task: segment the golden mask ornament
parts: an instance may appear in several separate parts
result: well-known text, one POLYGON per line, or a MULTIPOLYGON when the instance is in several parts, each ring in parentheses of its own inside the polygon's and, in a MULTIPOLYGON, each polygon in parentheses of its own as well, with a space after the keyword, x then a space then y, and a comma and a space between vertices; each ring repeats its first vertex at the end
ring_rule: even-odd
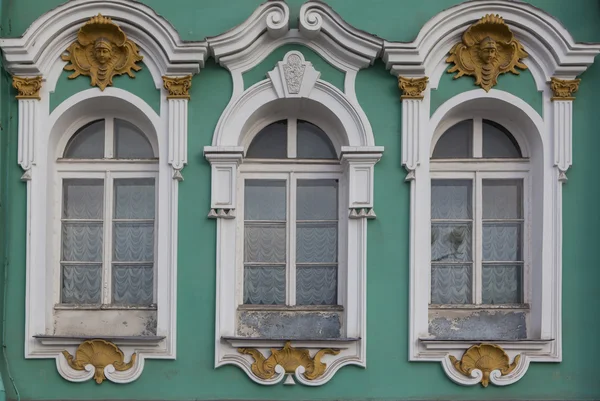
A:
POLYGON ((470 347, 464 354, 459 362, 454 356, 450 355, 450 359, 455 368, 460 372, 466 376, 471 377, 471 372, 476 369, 480 370, 483 375, 481 381, 482 387, 488 387, 491 372, 498 369, 503 376, 512 372, 516 367, 520 359, 520 354, 515 357, 511 365, 509 357, 501 347, 493 344, 481 344, 470 347))
POLYGON ((126 37, 125 33, 109 18, 98 14, 81 27, 78 33, 77 38, 67 49, 68 54, 62 54, 62 59, 71 63, 66 65, 63 69, 75 72, 67 77, 72 80, 80 75, 91 76, 91 86, 98 86, 102 91, 109 85, 113 85, 112 79, 116 75, 126 74, 135 79, 134 71, 138 71, 142 68, 135 64, 143 59, 139 52, 137 45, 126 37))
POLYGON ((285 373, 294 374, 298 366, 303 366, 305 369, 304 376, 309 380, 314 380, 323 375, 326 369, 326 364, 320 361, 325 354, 336 355, 341 351, 328 348, 319 350, 311 359, 308 349, 299 349, 292 347, 290 341, 287 341, 281 350, 272 348, 270 358, 265 358, 261 352, 256 349, 250 348, 238 348, 239 353, 251 355, 255 361, 251 367, 252 372, 258 377, 265 380, 273 378, 276 373, 274 368, 278 365, 283 366, 285 373))
POLYGON ((428 81, 428 77, 414 78, 408 78, 400 76, 398 78, 398 84, 399 88, 402 92, 401 99, 423 99, 423 95, 422 92, 426 89, 428 81))
POLYGON ((581 79, 567 80, 562 80, 551 76, 551 81, 550 85, 553 93, 551 100, 574 100, 575 98, 573 95, 578 89, 581 79))
POLYGON ((167 99, 190 99, 189 90, 192 84, 192 75, 188 75, 181 77, 173 77, 163 76, 163 81, 164 87, 168 92, 167 99))
POLYGON ((461 42, 454 45, 450 51, 450 55, 445 61, 454 64, 447 72, 451 73, 458 72, 453 78, 456 79, 464 75, 474 76, 476 85, 480 86, 487 91, 497 84, 498 75, 509 72, 520 75, 516 68, 527 69, 526 65, 522 63, 521 59, 528 57, 521 43, 516 39, 508 26, 500 16, 491 14, 485 16, 471 26, 463 33, 461 42))
POLYGON ((85 366, 89 365, 93 365, 95 369, 94 376, 95 381, 99 384, 103 382, 106 378, 104 370, 107 365, 112 365, 116 371, 126 371, 134 366, 136 359, 136 354, 133 354, 129 363, 124 363, 124 354, 115 344, 100 339, 85 341, 79 345, 74 356, 67 351, 62 352, 66 359, 70 367, 76 370, 85 370, 85 366))
POLYGON ((42 86, 42 76, 32 77, 23 77, 13 76, 13 86, 18 92, 17 99, 35 99, 39 100, 40 96, 39 92, 42 86))

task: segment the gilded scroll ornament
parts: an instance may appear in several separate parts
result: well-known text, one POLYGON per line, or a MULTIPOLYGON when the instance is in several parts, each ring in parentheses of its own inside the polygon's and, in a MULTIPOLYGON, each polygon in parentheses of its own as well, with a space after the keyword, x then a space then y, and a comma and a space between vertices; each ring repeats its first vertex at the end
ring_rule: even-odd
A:
POLYGON ((97 384, 101 384, 106 378, 104 372, 105 366, 112 365, 116 371, 126 371, 134 366, 136 359, 136 354, 133 354, 129 363, 124 363, 124 355, 120 349, 113 343, 99 339, 85 341, 79 345, 74 356, 67 351, 62 352, 71 368, 78 370, 85 370, 85 365, 93 365, 95 369, 94 378, 97 384))
POLYGON ((423 91, 426 89, 428 81, 428 77, 414 78, 408 78, 400 76, 398 78, 398 84, 399 88, 402 92, 401 99, 423 99, 423 91))
POLYGON ((552 100, 574 100, 575 98, 573 95, 578 89, 581 79, 567 80, 563 80, 553 77, 551 79, 551 87, 553 94, 552 100))
POLYGON ((192 75, 189 75, 181 77, 173 77, 163 76, 164 87, 169 93, 166 99, 190 99, 189 90, 192 84, 192 75))
POLYGON ((446 62, 455 64, 447 72, 452 73, 457 72, 453 79, 466 75, 475 76, 475 84, 480 86, 487 91, 497 84, 498 75, 510 72, 517 75, 521 73, 515 68, 525 69, 528 67, 519 60, 528 56, 520 42, 516 39, 508 26, 500 16, 488 14, 467 29, 462 36, 462 41, 454 45, 446 62))
POLYGON ((32 77, 23 77, 13 76, 13 86, 18 92, 17 99, 35 99, 39 100, 40 96, 39 92, 41 88, 42 84, 42 76, 32 77))
POLYGON ((265 358, 261 352, 256 349, 248 348, 238 348, 239 353, 251 355, 255 361, 251 367, 252 372, 258 377, 265 380, 273 378, 276 375, 275 368, 278 364, 283 367, 286 373, 293 374, 298 366, 303 366, 305 369, 304 376, 309 380, 314 380, 323 375, 326 369, 326 364, 320 361, 325 354, 335 355, 339 354, 339 350, 330 349, 330 348, 319 350, 312 359, 308 349, 299 349, 292 347, 290 342, 288 341, 281 350, 271 348, 271 357, 265 358))
POLYGON ((498 369, 503 376, 512 372, 516 367, 520 359, 520 355, 516 356, 512 364, 510 364, 509 357, 501 347, 493 344, 479 344, 471 347, 464 353, 461 360, 457 360, 454 356, 450 355, 450 359, 455 368, 464 375, 471 377, 471 372, 476 369, 480 370, 483 375, 481 382, 483 387, 488 387, 491 372, 498 369))
POLYGON ((71 63, 63 68, 68 71, 75 71, 68 78, 73 79, 81 75, 91 76, 91 86, 98 86, 102 91, 109 85, 113 84, 112 80, 115 75, 128 74, 131 78, 135 78, 133 71, 138 71, 142 68, 135 64, 143 59, 139 52, 137 45, 126 37, 125 33, 109 18, 98 14, 81 27, 78 33, 77 38, 67 49, 68 54, 62 54, 62 59, 71 63))

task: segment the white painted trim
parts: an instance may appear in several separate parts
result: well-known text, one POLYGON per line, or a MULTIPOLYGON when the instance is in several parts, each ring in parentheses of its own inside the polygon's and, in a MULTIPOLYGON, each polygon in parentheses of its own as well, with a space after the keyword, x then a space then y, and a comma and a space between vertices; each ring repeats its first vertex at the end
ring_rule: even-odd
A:
POLYGON ((141 3, 124 0, 72 0, 53 9, 35 20, 22 37, 0 39, 0 46, 4 55, 4 66, 12 75, 27 76, 42 75, 45 80, 44 84, 52 93, 65 63, 58 56, 75 40, 79 28, 92 17, 100 13, 111 18, 139 47, 144 59, 143 61, 150 71, 157 89, 162 87, 162 75, 184 75, 198 73, 208 55, 208 47, 206 42, 183 42, 174 28, 165 19, 158 15, 149 7, 141 3))
MULTIPOLYGON (((340 210, 340 241, 338 263, 340 270, 338 294, 340 304, 344 305, 344 336, 358 339, 338 347, 336 341, 323 341, 308 343, 295 340, 313 353, 323 347, 342 348, 339 355, 326 355, 323 360, 328 365, 325 374, 312 382, 304 378, 302 367, 296 370, 295 377, 300 383, 310 386, 317 386, 328 382, 338 369, 349 364, 366 367, 366 285, 367 219, 376 217, 373 211, 373 168, 382 155, 383 147, 374 146, 374 139, 370 125, 352 93, 343 93, 332 85, 317 79, 319 75, 309 63, 305 62, 301 52, 293 51, 285 55, 284 61, 292 55, 300 55, 305 67, 304 73, 300 80, 297 93, 285 88, 287 81, 281 73, 282 62, 269 74, 269 78, 256 84, 234 96, 222 114, 214 133, 212 145, 204 148, 204 153, 212 168, 212 196, 210 217, 217 218, 217 271, 215 353, 215 367, 231 364, 238 366, 255 382, 265 385, 277 384, 284 379, 284 372, 278 368, 276 377, 268 380, 259 379, 251 371, 252 357, 238 353, 235 341, 229 341, 222 338, 237 336, 236 314, 238 305, 242 302, 237 290, 241 282, 240 257, 243 253, 243 242, 239 234, 239 222, 233 221, 236 217, 235 208, 243 201, 240 171, 256 176, 295 171, 298 164, 280 163, 246 163, 240 166, 244 153, 259 130, 272 122, 286 118, 301 118, 313 122, 329 134, 341 161, 341 166, 323 163, 302 165, 302 171, 325 174, 343 173, 339 182, 340 202, 347 202, 347 211, 340 210), (221 179, 224 174, 228 180, 221 179)), ((270 342, 255 343, 254 345, 268 356, 270 342)), ((293 384, 295 380, 288 376, 285 383, 293 384)))
POLYGON ((414 41, 406 43, 384 41, 383 60, 394 75, 411 76, 428 76, 430 88, 436 89, 441 76, 449 68, 445 60, 451 47, 461 40, 462 33, 472 24, 487 14, 499 14, 510 27, 516 38, 520 40, 529 55, 524 61, 531 71, 539 91, 543 91, 552 76, 572 79, 586 70, 593 62, 595 57, 600 51, 600 43, 588 44, 576 43, 568 31, 553 17, 541 10, 525 2, 504 0, 477 0, 463 3, 440 12, 425 24, 414 41))

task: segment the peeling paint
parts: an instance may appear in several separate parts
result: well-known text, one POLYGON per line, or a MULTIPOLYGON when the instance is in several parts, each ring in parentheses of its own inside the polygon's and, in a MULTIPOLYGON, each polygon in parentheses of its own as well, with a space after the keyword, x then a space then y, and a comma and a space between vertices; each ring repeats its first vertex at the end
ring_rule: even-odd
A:
POLYGON ((53 333, 47 333, 47 334, 72 336, 77 335, 103 335, 126 336, 143 336, 156 335, 157 322, 155 310, 94 310, 72 309, 70 310, 54 310, 54 318, 53 333))
POLYGON ((286 338, 290 339, 299 338, 337 338, 341 337, 341 313, 336 311, 238 311, 238 335, 247 337, 276 338, 286 338))
POLYGON ((439 339, 474 340, 481 340, 504 339, 510 340, 527 338, 526 312, 520 311, 507 311, 503 310, 493 311, 451 310, 453 311, 441 310, 429 312, 429 335, 439 339))

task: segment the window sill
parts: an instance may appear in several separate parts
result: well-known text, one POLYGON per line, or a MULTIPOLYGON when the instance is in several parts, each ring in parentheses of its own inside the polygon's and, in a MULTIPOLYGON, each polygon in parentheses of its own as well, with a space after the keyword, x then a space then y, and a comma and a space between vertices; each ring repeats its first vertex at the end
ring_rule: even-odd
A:
POLYGON ((222 336, 221 340, 226 342, 233 347, 260 348, 270 348, 268 347, 280 348, 284 346, 287 341, 290 341, 294 347, 301 348, 327 348, 346 349, 356 342, 360 341, 360 338, 259 338, 232 336, 222 336))
POLYGON ((432 338, 419 338, 419 342, 423 345, 426 350, 442 350, 446 351, 457 350, 465 350, 476 344, 485 343, 490 343, 502 346, 503 349, 508 350, 531 351, 541 351, 555 339, 529 339, 511 340, 491 339, 469 340, 463 340, 432 338))
POLYGON ((488 304, 429 304, 429 310, 529 310, 530 308, 529 304, 504 304, 500 305, 488 304))
POLYGON ((165 336, 105 336, 101 335, 93 336, 70 336, 48 335, 40 335, 42 334, 32 336, 45 345, 77 345, 86 340, 99 339, 110 341, 118 345, 145 346, 158 346, 160 342, 166 338, 165 336))
POLYGON ((341 305, 297 305, 293 306, 283 305, 252 305, 244 304, 238 306, 238 310, 243 311, 263 311, 296 312, 294 311, 303 312, 333 312, 338 311, 343 312, 345 308, 341 305))
POLYGON ((136 306, 114 305, 107 304, 101 305, 82 305, 60 304, 55 304, 54 307, 55 310, 152 310, 157 311, 157 305, 155 304, 148 306, 136 306))

